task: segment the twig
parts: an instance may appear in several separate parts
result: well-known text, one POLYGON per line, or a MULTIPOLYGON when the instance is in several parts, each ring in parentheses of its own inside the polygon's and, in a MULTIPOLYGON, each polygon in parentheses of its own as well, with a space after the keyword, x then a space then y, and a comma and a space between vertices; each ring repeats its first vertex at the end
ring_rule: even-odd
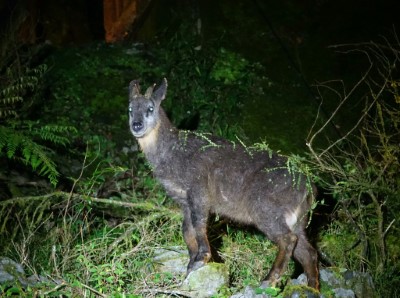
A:
MULTIPOLYGON (((343 105, 347 100, 357 89, 361 84, 361 83, 365 81, 372 68, 373 64, 370 59, 368 55, 367 54, 368 60, 369 58, 370 63, 369 67, 362 77, 353 87, 348 94, 346 94, 339 104, 325 123, 321 126, 319 130, 313 134, 307 143, 308 148, 312 148, 312 146, 313 142, 317 135, 319 135, 328 125, 333 119, 343 105)), ((354 128, 344 136, 342 137, 333 144, 332 144, 325 150, 320 154, 318 155, 318 159, 337 143, 348 137, 348 136, 358 125, 365 116, 364 114, 362 117, 354 128)), ((312 150, 312 153, 315 154, 314 150, 312 150)))
POLYGON ((143 210, 148 211, 152 211, 156 209, 160 211, 172 212, 170 209, 162 206, 158 206, 149 202, 132 203, 128 202, 109 199, 93 197, 88 196, 74 193, 70 193, 61 191, 57 191, 48 194, 33 196, 16 197, 0 202, 0 206, 2 205, 15 204, 36 201, 41 201, 46 200, 53 197, 60 197, 66 199, 71 198, 75 199, 79 199, 106 204, 121 206, 130 208, 143 210))
POLYGON ((50 290, 47 291, 42 293, 43 297, 47 297, 50 294, 56 291, 57 291, 62 288, 67 286, 68 284, 63 281, 61 284, 59 284, 50 290))
MULTIPOLYGON (((332 48, 334 49, 348 47, 370 46, 372 45, 375 47, 384 49, 392 51, 394 53, 400 54, 400 51, 395 49, 391 46, 390 45, 388 46, 382 44, 376 43, 371 41, 371 42, 352 43, 344 44, 339 44, 328 46, 328 48, 332 48)), ((396 34, 395 33, 395 38, 396 38, 396 34)), ((395 31, 393 32, 396 33, 395 31)))
POLYGON ((63 197, 67 198, 69 194, 65 192, 60 191, 56 191, 51 193, 42 195, 34 196, 15 197, 10 199, 6 200, 0 202, 0 205, 16 204, 21 203, 25 204, 25 202, 31 202, 36 200, 41 201, 49 198, 56 197, 63 197))
MULTIPOLYGON (((88 144, 86 147, 86 154, 85 154, 81 170, 79 175, 77 179, 75 179, 70 191, 66 206, 65 205, 65 210, 63 218, 64 220, 64 228, 68 227, 67 226, 66 221, 67 215, 66 217, 69 208, 70 200, 73 195, 74 190, 78 181, 82 178, 84 171, 87 166, 86 165, 87 156, 88 148, 88 144)), ((95 159, 92 161, 93 162, 95 159)))
POLYGON ((390 223, 385 230, 383 234, 383 236, 384 238, 391 227, 394 223, 396 219, 393 219, 390 223))
POLYGON ((378 269, 383 270, 383 267, 386 261, 386 248, 384 236, 384 217, 383 212, 379 203, 378 199, 372 191, 368 191, 367 194, 371 197, 372 201, 375 206, 375 210, 377 218, 377 231, 380 251, 381 255, 379 256, 380 262, 378 269))
POLYGON ((165 207, 157 206, 156 205, 151 203, 152 202, 134 203, 127 202, 123 201, 120 201, 109 199, 93 197, 81 196, 84 198, 91 201, 100 203, 114 205, 143 210, 150 211, 154 210, 155 209, 163 209, 170 210, 166 208, 165 207))
MULTIPOLYGON (((105 254, 106 257, 115 247, 117 247, 120 242, 125 239, 128 235, 132 234, 132 231, 136 229, 137 229, 137 225, 133 225, 127 229, 123 234, 113 241, 113 243, 108 246, 107 249, 104 254, 105 254)), ((136 251, 139 248, 143 238, 141 238, 140 242, 132 249, 136 251)))
POLYGON ((107 296, 99 292, 93 288, 85 284, 81 283, 82 286, 92 292, 101 297, 105 297, 106 298, 107 296))

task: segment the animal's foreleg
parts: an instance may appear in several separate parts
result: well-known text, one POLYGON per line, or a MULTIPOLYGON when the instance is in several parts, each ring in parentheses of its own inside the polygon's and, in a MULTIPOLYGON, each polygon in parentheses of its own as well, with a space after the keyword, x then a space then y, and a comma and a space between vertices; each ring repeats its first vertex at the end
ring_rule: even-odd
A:
POLYGON ((191 212, 189 208, 188 207, 184 207, 183 209, 183 213, 184 217, 182 226, 183 236, 188 249, 190 259, 187 268, 187 272, 188 274, 192 270, 195 259, 199 251, 198 246, 198 244, 196 238, 196 233, 192 223, 191 212))

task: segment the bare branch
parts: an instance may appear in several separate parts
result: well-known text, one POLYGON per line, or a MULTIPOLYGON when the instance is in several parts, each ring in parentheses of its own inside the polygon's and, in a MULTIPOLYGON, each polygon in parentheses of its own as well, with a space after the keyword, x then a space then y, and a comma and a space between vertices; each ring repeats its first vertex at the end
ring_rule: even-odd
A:
MULTIPOLYGON (((370 64, 368 68, 361 79, 355 84, 348 94, 344 93, 346 97, 344 97, 336 108, 328 119, 322 126, 318 131, 313 134, 307 143, 308 148, 312 147, 314 139, 323 131, 338 113, 340 109, 343 105, 358 88, 366 79, 368 76, 373 66, 373 64, 371 60, 369 58, 370 64)), ((346 134, 346 135, 335 142, 335 145, 339 142, 348 137, 348 135, 352 132, 350 132, 346 134)), ((329 146, 322 154, 318 154, 320 158, 326 151, 330 150, 333 146, 329 146)), ((362 120, 363 119, 360 119, 357 123, 357 125, 350 131, 353 131, 358 125, 362 120)), ((365 114, 364 116, 362 118, 364 118, 365 114)))

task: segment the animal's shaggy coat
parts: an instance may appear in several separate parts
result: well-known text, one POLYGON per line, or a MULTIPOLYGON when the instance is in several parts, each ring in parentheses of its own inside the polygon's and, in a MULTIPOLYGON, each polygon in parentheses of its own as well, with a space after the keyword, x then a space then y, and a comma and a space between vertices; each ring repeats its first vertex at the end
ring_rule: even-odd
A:
POLYGON ((314 195, 313 187, 307 184, 305 178, 299 173, 292 175, 288 171, 286 158, 271 152, 256 150, 206 134, 178 130, 171 124, 160 104, 166 95, 167 83, 165 79, 155 92, 151 86, 143 96, 140 92, 138 81, 132 81, 130 85, 129 124, 131 132, 137 139, 148 160, 153 167, 155 176, 165 188, 168 194, 180 204, 184 215, 183 228, 183 235, 189 251, 190 259, 188 266, 188 273, 202 266, 210 259, 211 255, 207 234, 207 221, 210 213, 221 215, 243 223, 254 225, 280 248, 272 268, 263 284, 264 286, 275 285, 284 271, 291 256, 300 262, 308 278, 308 285, 318 289, 317 251, 309 244, 305 231, 308 215, 314 195))

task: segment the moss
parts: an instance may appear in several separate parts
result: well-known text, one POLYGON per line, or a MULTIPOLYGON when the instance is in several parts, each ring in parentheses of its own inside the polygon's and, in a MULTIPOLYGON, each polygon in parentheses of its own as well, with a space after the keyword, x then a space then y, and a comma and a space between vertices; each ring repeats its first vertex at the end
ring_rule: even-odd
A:
POLYGON ((292 297, 292 295, 296 295, 294 297, 304 298, 313 297, 310 295, 316 295, 314 296, 319 297, 319 292, 313 288, 303 285, 287 285, 282 293, 283 298, 284 297, 292 297))

